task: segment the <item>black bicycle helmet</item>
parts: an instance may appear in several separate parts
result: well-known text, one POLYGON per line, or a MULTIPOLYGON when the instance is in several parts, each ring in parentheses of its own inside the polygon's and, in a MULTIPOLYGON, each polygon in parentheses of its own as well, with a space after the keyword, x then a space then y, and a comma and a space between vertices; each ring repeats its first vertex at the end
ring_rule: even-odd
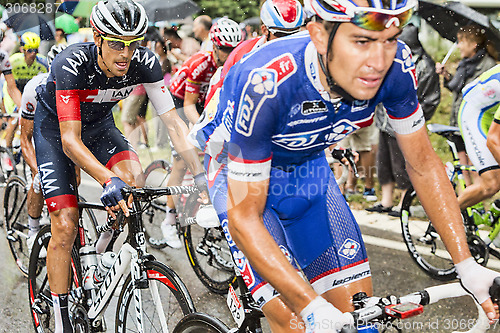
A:
POLYGON ((90 18, 90 22, 93 28, 99 33, 105 35, 128 36, 141 36, 146 33, 148 26, 148 19, 143 6, 131 0, 106 0, 104 1, 100 1, 93 7, 90 18))

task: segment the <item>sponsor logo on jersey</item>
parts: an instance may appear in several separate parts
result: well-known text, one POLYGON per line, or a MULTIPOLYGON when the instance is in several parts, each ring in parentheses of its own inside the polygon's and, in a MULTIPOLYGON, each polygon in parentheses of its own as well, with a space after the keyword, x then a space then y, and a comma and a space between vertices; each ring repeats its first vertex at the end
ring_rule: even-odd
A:
POLYGON ((244 255, 240 250, 235 250, 237 251, 233 251, 233 257, 238 268, 248 288, 251 288, 255 283, 255 278, 252 270, 248 261, 244 255))
POLYGON ((289 251, 285 246, 281 245, 279 245, 279 247, 282 252, 285 256, 291 265, 293 262, 293 258, 289 251))
POLYGON ((54 173, 54 169, 50 168, 53 166, 53 162, 48 162, 46 163, 39 165, 39 169, 41 177, 41 182, 43 185, 43 189, 44 195, 46 195, 54 191, 59 189, 60 187, 52 185, 58 180, 50 178, 50 174, 54 173))
POLYGON ((328 143, 333 143, 338 142, 343 139, 348 135, 353 132, 359 128, 358 126, 350 122, 349 120, 345 119, 346 120, 341 120, 332 126, 332 131, 328 134, 326 138, 325 138, 328 143))
POLYGON ((406 46, 402 49, 401 56, 402 60, 397 57, 393 60, 396 62, 400 64, 401 64, 401 68, 403 73, 408 73, 411 77, 414 85, 414 89, 417 89, 417 80, 416 69, 414 64, 412 60, 411 52, 408 46, 406 46))
POLYGON ((143 52, 142 57, 141 59, 141 53, 139 49, 136 49, 131 59, 131 60, 135 60, 134 59, 140 63, 144 64, 151 69, 152 69, 155 63, 156 58, 154 54, 151 54, 151 56, 149 56, 148 52, 143 52))
POLYGON ((70 96, 71 95, 60 95, 62 101, 66 104, 68 104, 70 96))
POLYGON ((352 259, 355 257, 358 252, 360 248, 360 244, 357 242, 349 238, 347 238, 340 248, 338 252, 339 255, 348 259, 352 259))
POLYGON ((301 113, 304 115, 310 115, 308 114, 327 112, 328 110, 324 102, 320 100, 315 100, 317 101, 306 101, 302 103, 302 108, 301 113))
POLYGON ((79 67, 84 63, 89 61, 83 50, 78 50, 80 51, 74 52, 72 53, 73 57, 67 57, 66 60, 70 67, 63 65, 62 68, 75 76, 78 76, 78 67, 79 67))
POLYGON ((30 102, 26 103, 26 110, 30 112, 33 112, 35 109, 34 105, 30 102))
POLYGON ((346 284, 346 283, 355 281, 365 277, 367 277, 371 275, 370 269, 367 269, 367 270, 357 273, 351 275, 347 277, 339 279, 335 279, 332 284, 332 287, 334 287, 346 284))
POLYGON ((486 87, 483 94, 484 94, 484 96, 490 99, 495 99, 496 97, 496 89, 491 87, 486 87))
POLYGON ((226 219, 221 220, 221 226, 224 232, 224 234, 228 243, 229 246, 231 247, 236 246, 229 232, 228 221, 227 217, 226 219))
POLYGON ((367 100, 356 100, 352 102, 352 107, 351 111, 354 112, 356 112, 364 110, 369 106, 369 101, 367 100))
POLYGON ((272 60, 261 68, 254 69, 250 72, 249 77, 242 91, 239 110, 235 128, 237 132, 245 136, 251 136, 255 120, 262 105, 266 99, 274 97, 277 91, 277 87, 294 73, 296 72, 297 66, 293 57, 290 53, 286 53, 272 60))
POLYGON ((115 102, 127 98, 136 86, 129 86, 118 89, 93 90, 88 90, 88 95, 81 99, 84 102, 92 102, 96 103, 109 102, 115 102))
POLYGON ((324 116, 313 118, 300 119, 287 123, 287 126, 292 127, 297 126, 295 125, 309 124, 314 123, 325 120, 327 117, 325 114, 324 116))

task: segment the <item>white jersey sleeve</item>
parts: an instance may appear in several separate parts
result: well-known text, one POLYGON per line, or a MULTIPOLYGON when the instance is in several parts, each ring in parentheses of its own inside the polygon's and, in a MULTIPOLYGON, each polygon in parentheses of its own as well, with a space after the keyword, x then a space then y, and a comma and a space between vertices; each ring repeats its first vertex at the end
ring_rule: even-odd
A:
POLYGON ((175 108, 173 100, 171 95, 163 80, 152 83, 142 83, 150 100, 156 110, 158 115, 160 115, 167 112, 174 108, 175 108))
POLYGON ((22 95, 21 108, 21 117, 28 120, 33 120, 34 118, 37 102, 36 97, 36 93, 35 89, 39 86, 45 84, 46 81, 49 74, 47 73, 43 73, 34 77, 27 83, 25 87, 22 95))
POLYGON ((9 60, 9 56, 8 53, 3 50, 0 50, 0 73, 2 73, 5 75, 7 75, 11 73, 12 71, 12 67, 9 60))

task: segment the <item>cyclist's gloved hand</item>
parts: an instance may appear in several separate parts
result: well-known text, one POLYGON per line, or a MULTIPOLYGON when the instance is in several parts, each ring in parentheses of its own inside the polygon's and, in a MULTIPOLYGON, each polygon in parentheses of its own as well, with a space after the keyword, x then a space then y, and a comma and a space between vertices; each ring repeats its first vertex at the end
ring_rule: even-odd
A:
POLYGON ((121 192, 122 189, 128 187, 128 185, 118 177, 112 177, 106 181, 103 185, 103 190, 102 194, 100 198, 103 204, 108 207, 112 207, 118 205, 118 201, 124 200, 123 196, 121 192))
POLYGON ((306 326, 306 333, 339 333, 343 326, 348 325, 354 325, 354 319, 350 313, 343 313, 322 297, 318 296, 305 307, 300 313, 300 315, 306 326))
MULTIPOLYGON (((489 289, 492 285, 495 278, 500 276, 499 273, 486 268, 476 263, 476 261, 471 257, 455 265, 461 284, 467 291, 473 295, 479 304, 482 304, 490 298, 489 289)), ((487 313, 488 317, 491 319, 491 314, 487 313)))

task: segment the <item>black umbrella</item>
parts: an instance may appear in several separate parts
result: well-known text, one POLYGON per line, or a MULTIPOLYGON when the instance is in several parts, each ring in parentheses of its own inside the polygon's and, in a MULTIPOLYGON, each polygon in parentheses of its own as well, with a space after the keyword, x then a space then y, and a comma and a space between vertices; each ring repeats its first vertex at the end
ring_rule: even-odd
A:
POLYGON ((49 23, 50 19, 46 16, 42 14, 34 13, 17 13, 9 16, 4 22, 7 26, 12 28, 16 32, 28 30, 33 31, 35 30, 42 40, 54 40, 54 34, 53 29, 49 23))
POLYGON ((497 50, 500 52, 500 33, 491 22, 488 17, 459 2, 449 2, 443 5, 424 0, 420 0, 418 12, 419 16, 426 20, 441 36, 456 43, 457 35, 459 28, 469 24, 474 24, 478 25, 484 29, 489 40, 493 42, 497 50))
POLYGON ((183 19, 199 11, 198 5, 191 0, 137 0, 137 2, 143 5, 146 11, 148 18, 151 22, 166 21, 176 20, 183 19))

